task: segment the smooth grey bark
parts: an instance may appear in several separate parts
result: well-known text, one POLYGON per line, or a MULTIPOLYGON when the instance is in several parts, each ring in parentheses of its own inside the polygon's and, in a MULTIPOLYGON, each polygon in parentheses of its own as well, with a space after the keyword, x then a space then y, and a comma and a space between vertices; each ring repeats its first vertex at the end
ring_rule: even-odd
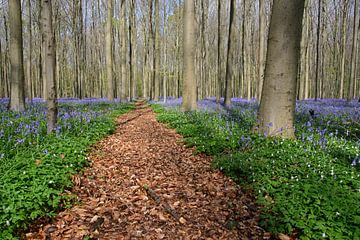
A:
POLYGON ((113 101, 114 99, 113 75, 113 63, 112 44, 113 36, 112 29, 113 9, 113 0, 108 0, 107 2, 108 6, 107 13, 107 19, 105 33, 105 44, 106 64, 107 82, 108 86, 107 91, 107 96, 108 100, 113 101))
POLYGON ((31 0, 28 0, 27 3, 28 13, 27 11, 28 17, 28 41, 28 47, 27 66, 27 88, 28 94, 27 94, 29 101, 32 101, 33 96, 32 91, 32 25, 31 6, 31 0))
POLYGON ((25 94, 24 87, 25 81, 24 76, 23 53, 22 23, 21 14, 21 5, 20 0, 9 0, 9 15, 10 45, 9 49, 10 71, 11 92, 9 110, 16 111, 20 112, 25 110, 25 94))
POLYGON ((354 13, 353 32, 352 48, 351 55, 351 68, 350 73, 349 84, 347 100, 349 101, 353 99, 355 97, 354 92, 354 87, 356 79, 356 69, 357 51, 358 41, 359 15, 358 10, 359 12, 359 0, 355 0, 354 9, 354 13))
POLYGON ((227 50, 226 65, 226 69, 225 90, 225 96, 224 103, 225 107, 229 108, 231 105, 231 95, 232 90, 231 86, 232 70, 232 50, 233 52, 232 46, 232 42, 233 36, 235 29, 233 29, 233 24, 235 8, 235 0, 231 0, 230 3, 230 15, 229 24, 228 35, 227 50))
POLYGON ((121 33, 120 31, 121 37, 121 49, 120 53, 121 71, 121 84, 120 95, 121 101, 125 101, 127 96, 126 93, 126 78, 127 80, 126 67, 127 63, 126 62, 126 48, 127 50, 126 41, 126 32, 127 34, 126 27, 126 14, 125 16, 126 5, 125 0, 121 0, 121 9, 120 18, 121 33))
POLYGON ((269 32, 267 57, 265 71, 263 91, 259 109, 258 119, 259 125, 257 130, 261 133, 270 136, 280 136, 284 138, 294 138, 294 122, 296 99, 296 84, 300 51, 300 46, 304 5, 304 0, 274 0, 272 12, 269 32))
POLYGON ((222 90, 222 84, 221 65, 221 0, 218 0, 217 3, 217 86, 216 97, 216 101, 219 105, 221 96, 222 90))
POLYGON ((258 100, 262 99, 261 98, 261 95, 263 83, 264 76, 265 58, 265 54, 266 50, 265 48, 266 28, 266 21, 265 4, 265 0, 259 0, 259 43, 258 56, 259 60, 258 73, 258 100))
POLYGON ((155 54, 155 70, 154 95, 154 101, 159 101, 160 79, 160 25, 159 6, 159 0, 155 0, 155 54))
POLYGON ((43 67, 44 69, 44 77, 46 82, 48 95, 47 104, 47 110, 48 108, 47 117, 47 130, 48 134, 52 133, 56 128, 58 108, 57 103, 57 93, 56 89, 55 68, 56 59, 55 52, 55 37, 52 24, 52 9, 51 0, 42 0, 42 25, 44 40, 43 38, 44 61, 43 67))
POLYGON ((184 53, 183 57, 184 59, 184 67, 183 96, 182 111, 193 111, 197 109, 196 102, 197 97, 196 94, 196 89, 195 64, 195 43, 196 39, 194 25, 195 27, 195 7, 194 0, 185 0, 184 17, 184 32, 183 30, 184 38, 184 47, 183 45, 184 53))

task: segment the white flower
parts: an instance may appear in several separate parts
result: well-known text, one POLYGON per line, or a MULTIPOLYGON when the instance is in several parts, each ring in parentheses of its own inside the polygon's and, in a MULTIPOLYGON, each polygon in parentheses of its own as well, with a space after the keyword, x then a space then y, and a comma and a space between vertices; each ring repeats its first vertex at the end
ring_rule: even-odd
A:
POLYGON ((339 216, 341 214, 338 212, 336 212, 336 216, 339 216))
POLYGON ((10 226, 10 223, 8 219, 6 222, 7 227, 8 226, 10 226))
POLYGON ((323 232, 322 237, 324 237, 325 239, 326 235, 325 232, 324 234, 323 232))
POLYGON ((51 180, 50 179, 49 184, 53 184, 55 182, 51 180))

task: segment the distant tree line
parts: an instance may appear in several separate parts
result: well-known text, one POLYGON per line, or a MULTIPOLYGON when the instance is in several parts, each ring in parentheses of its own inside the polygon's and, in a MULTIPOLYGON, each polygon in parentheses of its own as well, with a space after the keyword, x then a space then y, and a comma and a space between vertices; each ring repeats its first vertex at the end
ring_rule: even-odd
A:
MULTIPOLYGON (((183 20, 184 2, 180 0, 122 0, 92 1, 52 0, 56 60, 55 77, 59 97, 103 97, 127 99, 137 97, 144 97, 157 100, 159 96, 181 96, 183 81, 183 20)), ((209 0, 195 0, 195 73, 197 85, 196 94, 199 99, 211 96, 225 96, 225 87, 227 83, 230 96, 249 98, 260 98, 265 64, 270 12, 272 1, 266 0, 251 1, 241 0, 231 1, 209 0), (228 34, 230 22, 230 3, 233 4, 232 34, 228 34), (230 71, 231 75, 228 84, 225 80, 230 71), (228 52, 229 37, 232 45, 228 52)), ((316 98, 350 98, 359 97, 359 59, 358 32, 359 24, 357 0, 330 1, 324 0, 305 0, 304 18, 302 24, 301 57, 297 86, 297 99, 316 98)), ((42 68, 45 59, 41 44, 43 40, 41 21, 41 0, 27 0, 21 2, 24 67, 25 94, 27 98, 38 97, 47 98, 46 85, 42 68)), ((0 0, 0 97, 10 97, 10 49, 11 25, 15 23, 10 20, 8 0, 0 0)))

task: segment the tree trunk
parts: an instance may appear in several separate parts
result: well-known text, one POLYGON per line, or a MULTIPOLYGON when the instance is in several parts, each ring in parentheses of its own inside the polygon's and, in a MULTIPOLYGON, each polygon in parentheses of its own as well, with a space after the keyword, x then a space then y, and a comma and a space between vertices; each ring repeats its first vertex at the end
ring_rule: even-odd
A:
POLYGON ((352 48, 351 57, 351 67, 348 92, 347 100, 349 101, 353 99, 355 97, 354 92, 354 87, 356 79, 356 70, 357 50, 358 41, 359 15, 358 13, 359 9, 359 0, 355 0, 354 9, 354 13, 353 32, 352 48))
POLYGON ((125 101, 127 96, 126 91, 126 81, 127 77, 126 72, 126 48, 127 50, 126 41, 127 36, 126 25, 126 18, 125 14, 126 6, 125 0, 121 0, 121 26, 121 51, 120 55, 121 67, 121 84, 120 97, 122 101, 125 101))
POLYGON ((216 97, 216 101, 219 105, 221 96, 222 90, 222 86, 221 63, 221 0, 218 0, 217 3, 218 10, 217 11, 217 86, 216 97))
POLYGON ((51 0, 42 0, 42 15, 43 33, 44 39, 43 43, 44 55, 44 78, 46 78, 48 95, 47 104, 48 111, 47 116, 47 130, 48 134, 52 133, 56 129, 57 115, 58 112, 57 101, 56 85, 55 80, 55 41, 53 28, 52 23, 52 9, 51 0))
POLYGON ((183 95, 182 111, 192 111, 196 110, 196 89, 195 66, 194 68, 195 60, 195 28, 194 30, 195 23, 195 19, 194 0, 185 0, 184 19, 184 32, 183 30, 184 38, 184 72, 183 95))
POLYGON ((10 40, 10 53, 9 51, 10 59, 10 75, 11 87, 10 106, 10 110, 20 112, 25 110, 24 78, 23 57, 23 47, 22 30, 21 9, 21 5, 20 0, 10 0, 9 3, 9 18, 10 40))
POLYGON ((113 0, 108 0, 107 3, 108 4, 107 17, 106 27, 105 34, 105 43, 106 61, 107 79, 108 87, 107 96, 108 100, 113 101, 114 99, 113 75, 113 68, 112 39, 113 39, 112 34, 112 28, 113 8, 113 0))
POLYGON ((268 48, 264 81, 264 87, 260 104, 258 117, 259 125, 258 131, 269 136, 277 135, 286 138, 294 138, 294 122, 296 99, 296 82, 298 70, 303 12, 304 8, 304 0, 294 0, 290 2, 286 0, 274 0, 271 18, 268 42, 268 48))
POLYGON ((133 95, 134 80, 133 77, 133 42, 132 37, 133 39, 132 33, 133 33, 132 29, 134 22, 133 24, 133 19, 132 17, 134 13, 134 0, 131 0, 130 3, 130 13, 128 26, 129 42, 129 68, 130 66, 129 73, 129 90, 128 88, 129 93, 129 97, 130 101, 132 101, 134 96, 133 95))
POLYGON ((264 74, 265 60, 265 47, 266 27, 266 21, 265 4, 265 0, 259 0, 259 47, 258 51, 259 65, 258 71, 259 69, 258 78, 258 99, 260 102, 263 83, 264 74))
POLYGON ((29 101, 32 101, 33 96, 32 91, 32 25, 31 6, 31 1, 29 0, 27 1, 28 15, 28 47, 27 66, 27 83, 28 97, 29 101))
POLYGON ((235 0, 231 0, 230 3, 230 16, 228 33, 227 52, 226 64, 226 68, 225 97, 224 101, 225 105, 228 109, 231 105, 231 99, 232 89, 231 85, 232 71, 232 50, 233 52, 232 45, 232 40, 234 32, 233 22, 234 18, 235 6, 235 0))
POLYGON ((154 101, 159 101, 160 80, 160 26, 159 7, 159 0, 155 0, 155 54, 155 78, 154 89, 154 101))

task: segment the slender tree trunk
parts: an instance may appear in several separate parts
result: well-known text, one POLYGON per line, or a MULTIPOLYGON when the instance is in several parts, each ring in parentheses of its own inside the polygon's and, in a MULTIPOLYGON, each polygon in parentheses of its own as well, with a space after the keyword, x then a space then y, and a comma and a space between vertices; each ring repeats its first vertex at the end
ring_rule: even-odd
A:
POLYGON ((231 0, 230 3, 230 16, 229 25, 228 36, 227 49, 226 68, 225 97, 224 104, 225 102, 225 107, 229 108, 231 105, 231 97, 232 89, 231 85, 232 71, 232 50, 233 52, 232 45, 232 40, 234 32, 233 22, 234 18, 235 6, 235 0, 231 0))
POLYGON ((195 61, 195 28, 194 30, 195 22, 195 13, 194 0, 185 0, 184 19, 184 32, 183 30, 184 38, 184 75, 183 92, 183 96, 182 111, 192 111, 196 110, 196 84, 195 69, 194 65, 195 61))
POLYGON ((345 72, 345 67, 346 47, 346 28, 347 18, 348 4, 348 0, 344 0, 344 6, 342 10, 342 24, 341 39, 342 37, 341 51, 340 76, 340 83, 339 94, 339 98, 344 98, 344 92, 345 72))
POLYGON ((113 75, 113 68, 112 39, 113 41, 112 33, 112 29, 113 9, 113 0, 108 0, 107 2, 108 6, 107 15, 106 29, 105 34, 105 43, 106 59, 107 79, 108 87, 107 96, 108 100, 113 101, 114 99, 113 75))
POLYGON ((259 0, 259 47, 258 51, 259 59, 259 66, 258 71, 259 69, 258 78, 258 95, 257 97, 260 102, 262 89, 264 75, 265 59, 265 46, 266 26, 266 21, 265 4, 265 0, 259 0))
POLYGON ((268 42, 268 48, 265 72, 264 87, 259 109, 258 122, 259 120, 259 132, 270 136, 277 135, 287 138, 294 138, 294 125, 296 98, 296 82, 298 70, 302 24, 302 20, 304 7, 304 0, 274 0, 271 18, 268 42))
POLYGON ((134 0, 132 0, 131 16, 129 16, 133 19, 131 21, 132 25, 131 29, 132 33, 132 56, 132 60, 131 62, 133 75, 132 79, 133 79, 131 88, 132 94, 131 94, 133 99, 136 98, 137 92, 137 71, 138 73, 137 64, 137 39, 138 41, 137 35, 137 31, 136 24, 137 26, 136 17, 136 1, 134 0))
POLYGON ((359 8, 359 0, 355 0, 354 7, 354 13, 353 32, 352 48, 351 57, 351 67, 348 92, 347 100, 349 101, 353 99, 355 97, 354 93, 354 89, 356 78, 356 70, 357 50, 358 40, 359 16, 359 12, 358 14, 359 8))
POLYGON ((125 101, 127 96, 126 91, 126 81, 127 77, 126 72, 126 48, 127 50, 126 41, 126 33, 127 35, 126 26, 126 15, 125 17, 126 4, 125 0, 121 0, 121 35, 122 33, 121 40, 121 53, 120 57, 121 65, 121 86, 120 97, 122 101, 125 101))
POLYGON ((5 65, 3 60, 2 47, 1 40, 0 43, 0 98, 4 98, 5 96, 5 84, 6 84, 4 72, 5 65))
POLYGON ((155 0, 155 54, 155 78, 154 89, 154 101, 159 101, 160 80, 160 26, 159 7, 159 0, 155 0))
POLYGON ((217 0, 217 43, 217 86, 216 97, 216 101, 219 105, 221 96, 222 90, 222 86, 221 63, 221 0, 217 0))
POLYGON ((25 82, 24 78, 23 55, 23 49, 22 28, 21 9, 21 5, 20 0, 10 0, 9 3, 9 18, 10 40, 10 67, 11 71, 10 73, 11 89, 10 106, 10 110, 15 111, 20 111, 20 112, 25 110, 25 99, 24 86, 25 82))
POLYGON ((28 100, 32 102, 33 95, 32 92, 32 25, 31 6, 31 0, 28 0, 27 2, 28 14, 28 47, 27 66, 27 80, 28 100))
POLYGON ((321 21, 321 17, 322 13, 321 10, 322 0, 318 0, 318 6, 317 30, 316 50, 316 66, 315 75, 316 73, 315 80, 315 100, 317 100, 319 93, 319 86, 320 66, 320 47, 321 49, 320 43, 321 21))
POLYGON ((55 40, 53 28, 52 23, 52 9, 51 0, 42 0, 43 6, 42 16, 42 20, 44 35, 43 47, 44 51, 44 71, 45 75, 44 76, 47 82, 48 92, 47 106, 48 110, 47 117, 47 131, 50 135, 56 128, 57 116, 58 111, 57 104, 57 98, 55 78, 55 40))
POLYGON ((163 99, 164 103, 166 103, 167 97, 167 77, 168 73, 167 56, 167 28, 166 24, 167 18, 167 13, 166 8, 167 6, 165 1, 164 4, 163 16, 164 22, 164 58, 163 69, 164 74, 163 81, 163 99))
POLYGON ((134 0, 131 0, 130 3, 130 12, 128 28, 129 40, 129 68, 130 66, 129 73, 129 95, 130 101, 132 101, 134 96, 133 95, 134 80, 133 77, 133 64, 132 66, 133 60, 133 50, 132 29, 134 22, 133 24, 133 19, 132 17, 134 13, 134 0))

